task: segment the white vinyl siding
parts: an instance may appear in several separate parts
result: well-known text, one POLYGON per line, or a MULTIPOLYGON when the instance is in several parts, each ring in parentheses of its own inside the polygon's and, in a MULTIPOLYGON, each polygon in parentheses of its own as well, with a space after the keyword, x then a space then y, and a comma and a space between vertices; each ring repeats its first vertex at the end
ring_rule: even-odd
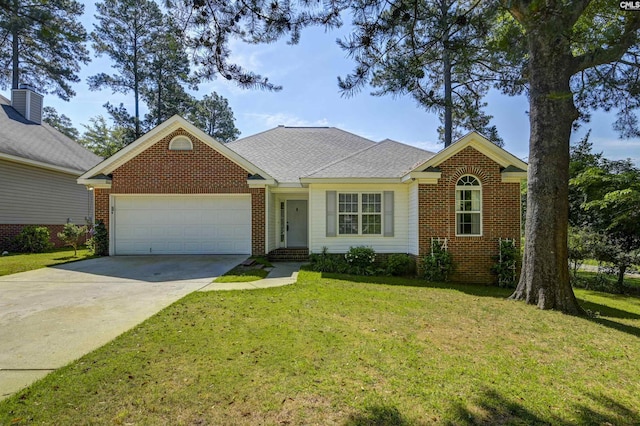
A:
POLYGON ((115 255, 146 254, 251 254, 251 198, 249 194, 235 195, 224 195, 191 195, 187 196, 155 195, 138 195, 134 196, 116 195, 112 196, 112 205, 115 211, 110 218, 113 227, 112 244, 115 255))
POLYGON ((309 189, 309 232, 310 236, 309 247, 311 252, 321 252, 325 245, 332 253, 344 253, 352 246, 364 245, 373 247, 378 253, 408 253, 408 184, 338 184, 334 185, 322 184, 310 184, 309 189), (394 191, 394 236, 386 237, 381 233, 377 235, 345 235, 339 234, 334 237, 327 237, 326 232, 327 208, 327 191, 334 191, 338 194, 382 194, 386 191, 394 191))
POLYGON ((418 255, 419 248, 418 239, 419 230, 418 223, 418 193, 418 184, 416 181, 409 186, 409 199, 408 222, 408 252, 415 255, 418 255))
POLYGON ((89 191, 82 185, 77 184, 76 180, 78 176, 3 160, 0 160, 0 224, 39 224, 43 225, 64 224, 69 219, 75 224, 84 225, 85 218, 93 216, 93 193, 89 191))

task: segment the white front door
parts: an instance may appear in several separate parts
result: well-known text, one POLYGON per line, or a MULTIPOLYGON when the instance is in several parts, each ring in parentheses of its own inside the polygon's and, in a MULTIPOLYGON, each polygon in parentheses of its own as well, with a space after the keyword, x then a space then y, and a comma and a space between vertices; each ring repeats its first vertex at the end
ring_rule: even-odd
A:
POLYGON ((249 194, 229 195, 219 195, 175 196, 166 195, 140 196, 114 196, 112 216, 114 255, 172 254, 251 254, 251 199, 249 194))
POLYGON ((307 200, 288 200, 286 205, 287 247, 290 248, 308 248, 308 204, 307 200))

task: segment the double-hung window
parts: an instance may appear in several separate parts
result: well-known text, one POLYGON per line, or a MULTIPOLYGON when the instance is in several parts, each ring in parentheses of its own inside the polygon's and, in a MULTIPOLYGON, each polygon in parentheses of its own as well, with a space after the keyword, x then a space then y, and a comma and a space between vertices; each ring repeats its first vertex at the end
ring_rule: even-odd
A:
POLYGON ((482 232, 481 228, 482 218, 481 201, 482 197, 480 181, 476 177, 469 175, 465 175, 460 178, 456 185, 456 234, 463 236, 480 236, 482 232))
POLYGON ((343 235, 382 235, 382 193, 338 193, 338 234, 343 235))

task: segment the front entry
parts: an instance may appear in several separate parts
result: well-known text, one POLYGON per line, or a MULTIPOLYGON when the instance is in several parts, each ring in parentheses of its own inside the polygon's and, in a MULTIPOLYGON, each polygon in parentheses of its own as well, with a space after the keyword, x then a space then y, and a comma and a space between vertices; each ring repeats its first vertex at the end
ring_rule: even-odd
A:
POLYGON ((308 204, 307 200, 288 200, 286 208, 287 244, 287 248, 306 248, 308 245, 308 204))

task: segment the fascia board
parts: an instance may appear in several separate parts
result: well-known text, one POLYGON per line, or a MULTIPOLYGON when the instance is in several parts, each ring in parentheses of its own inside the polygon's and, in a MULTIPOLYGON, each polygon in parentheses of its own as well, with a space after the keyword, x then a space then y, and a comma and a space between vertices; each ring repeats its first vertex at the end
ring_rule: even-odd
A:
POLYGON ((442 173, 440 172, 419 172, 413 171, 403 176, 401 180, 405 183, 410 182, 417 180, 419 183, 423 183, 436 184, 441 177, 442 173))
POLYGON ((379 184, 398 183, 402 182, 400 178, 301 178, 300 181, 304 184, 379 184))
POLYGON ((0 153, 0 158, 8 161, 22 164, 40 168, 78 176, 82 175, 84 173, 82 171, 50 164, 38 161, 3 153, 0 153))
POLYGON ((501 174, 503 183, 518 183, 522 181, 527 179, 527 172, 502 172, 501 174))

